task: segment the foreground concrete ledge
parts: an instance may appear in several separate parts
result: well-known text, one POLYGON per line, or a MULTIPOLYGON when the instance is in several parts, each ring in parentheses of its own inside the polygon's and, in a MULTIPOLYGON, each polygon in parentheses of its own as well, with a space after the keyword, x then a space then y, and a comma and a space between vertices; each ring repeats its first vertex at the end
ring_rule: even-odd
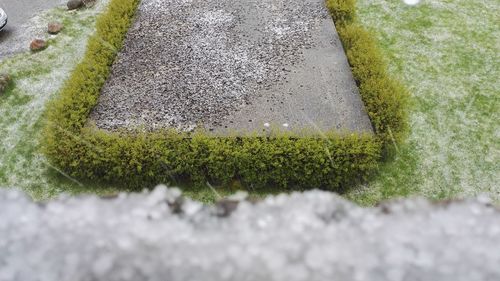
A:
POLYGON ((373 133, 372 126, 363 105, 335 27, 322 0, 258 1, 201 0, 175 1, 143 0, 135 23, 128 33, 124 48, 113 65, 112 73, 102 91, 99 102, 91 115, 91 122, 103 129, 110 130, 143 128, 149 130, 173 128, 185 131, 200 129, 219 135, 265 133, 271 128, 284 131, 322 133, 328 131, 338 131, 344 133, 373 133))
POLYGON ((140 194, 122 194, 106 199, 93 196, 74 198, 69 197, 44 203, 34 203, 19 191, 0 189, 0 281, 75 280, 116 280, 221 281, 225 280, 308 281, 338 280, 347 281, 426 280, 454 281, 500 280, 500 250, 500 210, 486 198, 447 202, 435 204, 422 199, 406 199, 372 208, 361 208, 332 193, 316 191, 271 196, 259 202, 246 201, 243 193, 221 201, 213 207, 182 198, 180 190, 158 187, 153 191, 140 194))

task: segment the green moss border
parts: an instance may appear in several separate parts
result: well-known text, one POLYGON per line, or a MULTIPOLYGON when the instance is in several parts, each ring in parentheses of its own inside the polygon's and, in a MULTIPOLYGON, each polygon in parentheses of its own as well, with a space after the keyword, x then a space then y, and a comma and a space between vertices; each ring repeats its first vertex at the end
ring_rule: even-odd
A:
POLYGON ((389 75, 387 71, 388 67, 378 46, 375 37, 360 25, 357 20, 355 0, 326 0, 326 4, 333 18, 341 40, 342 42, 355 79, 359 87, 361 96, 375 130, 377 137, 380 138, 385 145, 401 142, 407 134, 408 130, 408 99, 409 95, 406 89, 400 82, 389 75))
POLYGON ((343 135, 331 132, 321 137, 317 136, 300 137, 284 134, 275 134, 271 136, 235 137, 214 137, 204 133, 197 133, 190 135, 167 131, 147 133, 106 132, 87 125, 88 116, 97 102, 100 91, 107 78, 116 55, 121 48, 127 31, 133 20, 139 0, 111 0, 108 9, 96 22, 96 34, 90 38, 85 56, 65 83, 58 97, 48 105, 46 124, 44 131, 43 150, 51 163, 74 177, 96 181, 115 182, 127 187, 143 187, 148 184, 167 183, 186 181, 203 184, 208 183, 224 185, 236 180, 251 190, 268 187, 287 189, 319 188, 337 190, 357 181, 365 179, 375 171, 388 143, 400 141, 406 129, 404 89, 387 75, 386 67, 372 37, 355 22, 354 1, 328 0, 327 4, 334 18, 365 104, 375 128, 376 135, 363 135, 359 134, 343 135))

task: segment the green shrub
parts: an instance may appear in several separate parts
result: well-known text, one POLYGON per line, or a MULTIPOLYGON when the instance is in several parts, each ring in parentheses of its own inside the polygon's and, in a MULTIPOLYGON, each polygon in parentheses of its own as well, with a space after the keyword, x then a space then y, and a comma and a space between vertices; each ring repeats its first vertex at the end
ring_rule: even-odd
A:
POLYGON ((207 181, 219 184, 228 184, 234 179, 240 180, 247 186, 254 188, 263 188, 269 185, 287 189, 305 187, 335 189, 355 179, 365 177, 376 168, 380 155, 381 145, 371 136, 330 136, 326 138, 293 138, 289 136, 263 137, 232 137, 216 138, 201 134, 190 137, 181 137, 177 134, 166 132, 133 135, 129 134, 110 133, 85 127, 78 141, 60 142, 58 147, 68 149, 70 153, 63 155, 51 155, 51 159, 73 176, 105 181, 120 182, 126 179, 127 185, 138 186, 163 182, 174 182, 188 179, 197 184, 203 184, 207 181))
POLYGON ((406 135, 408 128, 407 114, 408 102, 408 93, 404 87, 387 73, 387 65, 373 35, 356 22, 355 0, 327 0, 326 2, 336 25, 339 36, 343 44, 354 77, 360 89, 361 96, 373 125, 377 136, 383 143, 386 148, 389 143, 402 141, 406 135))
POLYGON ((110 72, 110 68, 123 43, 126 32, 132 21, 139 0, 111 0, 107 12, 101 16, 96 25, 96 34, 90 38, 85 56, 62 87, 59 97, 48 105, 47 122, 44 132, 43 149, 51 163, 74 177, 100 181, 114 182, 129 186, 141 186, 186 181, 201 184, 208 182, 219 184, 228 184, 235 180, 252 189, 263 189, 272 186, 282 189, 323 188, 337 190, 358 180, 365 179, 377 168, 383 147, 393 135, 399 141, 405 126, 405 104, 400 97, 403 90, 397 83, 387 77, 382 57, 375 47, 375 42, 366 31, 354 24, 354 1, 328 0, 328 6, 334 18, 344 23, 339 31, 363 99, 376 131, 376 135, 342 135, 331 132, 324 136, 298 137, 279 133, 269 137, 214 137, 201 132, 191 135, 170 131, 160 131, 149 133, 107 132, 87 124, 89 114, 97 102, 100 91, 110 72))
POLYGON ((356 17, 356 0, 326 0, 326 5, 336 23, 340 23, 341 24, 353 21, 356 17))
POLYGON ((346 51, 347 57, 351 67, 353 75, 360 88, 360 93, 377 135, 386 144, 390 142, 400 142, 406 134, 408 127, 407 120, 408 94, 405 88, 398 82, 387 74, 387 66, 373 36, 362 27, 354 22, 338 27, 338 32, 346 51))
POLYGON ((363 97, 367 111, 371 119, 378 137, 382 139, 386 145, 393 142, 398 143, 402 141, 406 135, 408 127, 407 120, 407 109, 406 90, 400 83, 388 77, 376 78, 366 80, 361 83, 360 92, 363 97))
POLYGON ((380 51, 377 47, 374 38, 365 30, 361 26, 354 24, 351 24, 339 27, 338 32, 344 46, 348 60, 351 65, 352 72, 357 82, 361 82, 376 77, 381 78, 387 76, 386 71, 387 67, 383 59, 383 57, 380 51))

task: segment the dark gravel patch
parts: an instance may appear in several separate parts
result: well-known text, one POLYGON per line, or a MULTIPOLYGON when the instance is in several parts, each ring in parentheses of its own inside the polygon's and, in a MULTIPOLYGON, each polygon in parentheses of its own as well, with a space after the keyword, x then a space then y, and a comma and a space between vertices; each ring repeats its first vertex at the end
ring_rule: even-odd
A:
MULTIPOLYGON (((148 129, 173 128, 189 131, 201 125, 207 128, 217 127, 227 122, 228 116, 253 103, 263 92, 271 90, 279 83, 285 83, 291 68, 301 65, 304 51, 315 47, 314 34, 325 20, 331 20, 322 0, 243 1, 225 0, 144 0, 140 6, 137 20, 128 34, 124 48, 113 65, 111 77, 103 88, 99 103, 92 113, 92 118, 99 128, 110 129, 144 127, 148 129)), ((275 92, 267 95, 280 95, 278 88, 275 92)))

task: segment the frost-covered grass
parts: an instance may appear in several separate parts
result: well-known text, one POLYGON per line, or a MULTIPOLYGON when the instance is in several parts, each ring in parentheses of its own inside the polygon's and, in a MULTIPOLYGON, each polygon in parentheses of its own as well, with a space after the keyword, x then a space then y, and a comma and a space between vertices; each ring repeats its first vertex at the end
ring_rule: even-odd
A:
MULTIPOLYGON (((79 184, 67 179, 55 169, 46 164, 45 159, 38 151, 42 117, 47 101, 56 95, 58 90, 76 64, 83 56, 88 36, 94 31, 94 24, 96 16, 106 7, 107 1, 98 1, 98 5, 90 9, 84 9, 77 12, 69 12, 62 8, 57 8, 46 12, 34 18, 27 24, 31 26, 46 26, 49 21, 60 21, 66 26, 60 34, 49 39, 49 47, 45 50, 36 54, 22 53, 4 60, 0 64, 0 73, 9 73, 14 79, 14 87, 0 98, 0 186, 15 186, 23 189, 36 198, 45 198, 63 191, 89 190, 88 186, 83 187, 79 184)), ((107 190, 102 187, 96 188, 90 187, 90 190, 107 190)))
POLYGON ((497 0, 424 0, 417 6, 408 6, 399 0, 358 0, 359 17, 362 23, 377 35, 381 46, 390 64, 390 71, 401 78, 408 87, 413 97, 411 117, 411 133, 407 143, 399 148, 400 152, 393 161, 383 166, 381 173, 373 182, 348 194, 353 200, 366 204, 371 204, 387 198, 417 194, 432 198, 441 198, 470 196, 479 193, 486 193, 498 200, 500 196, 499 122, 500 118, 500 22, 498 18, 500 6, 497 0))

